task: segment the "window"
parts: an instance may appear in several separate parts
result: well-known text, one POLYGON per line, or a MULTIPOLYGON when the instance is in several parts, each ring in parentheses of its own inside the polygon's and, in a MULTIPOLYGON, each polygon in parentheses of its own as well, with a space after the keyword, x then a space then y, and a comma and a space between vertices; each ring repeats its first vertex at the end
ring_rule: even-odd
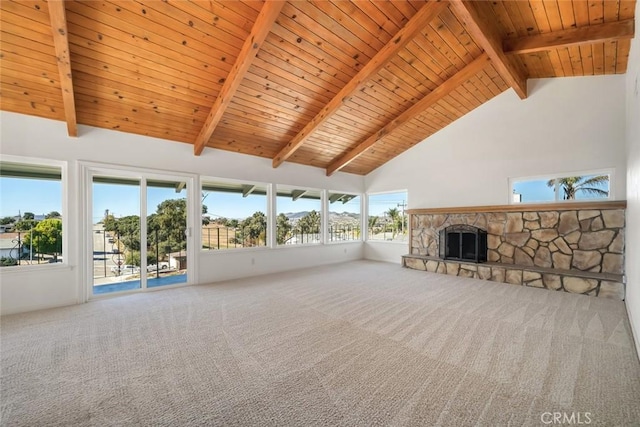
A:
POLYGON ((602 200, 611 198, 611 171, 597 171, 570 175, 566 174, 544 177, 511 179, 511 203, 553 202, 583 200, 602 200))
POLYGON ((126 168, 118 169, 106 169, 94 164, 85 168, 83 172, 91 185, 86 188, 87 220, 85 230, 91 238, 86 257, 90 262, 90 295, 94 296, 127 291, 144 291, 151 288, 189 283, 193 264, 193 241, 191 237, 194 193, 192 176, 160 174, 156 171, 135 170, 126 168))
POLYGON ((268 188, 267 184, 248 183, 210 180, 204 180, 202 186, 202 250, 220 250, 267 246, 268 238, 267 200, 268 188))
POLYGON ((0 267, 14 267, 43 264, 60 263, 63 259, 63 165, 57 162, 17 161, 1 160, 0 165, 0 267))
POLYGON ((277 190, 276 204, 277 208, 276 229, 276 240, 278 245, 316 244, 322 242, 321 227, 322 220, 321 215, 322 207, 320 190, 281 187, 279 186, 277 190))
POLYGON ((360 196, 336 192, 329 192, 328 197, 328 235, 327 240, 331 242, 355 241, 361 239, 361 234, 360 230, 361 224, 361 200, 360 196))
POLYGON ((394 192, 368 195, 368 216, 367 220, 368 228, 368 240, 385 241, 399 241, 403 242, 407 240, 408 229, 407 224, 407 216, 405 211, 407 206, 408 195, 406 191, 394 192))

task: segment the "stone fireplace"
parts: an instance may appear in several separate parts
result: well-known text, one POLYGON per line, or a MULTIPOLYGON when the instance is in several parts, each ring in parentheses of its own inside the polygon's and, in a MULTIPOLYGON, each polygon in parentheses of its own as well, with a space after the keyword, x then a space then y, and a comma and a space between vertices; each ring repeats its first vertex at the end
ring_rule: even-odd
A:
POLYGON ((625 299, 624 275, 625 213, 626 201, 606 202, 569 202, 529 205, 524 204, 455 208, 409 209, 410 254, 403 256, 403 266, 420 270, 575 293, 619 299, 625 299))
POLYGON ((439 254, 441 259, 448 259, 466 261, 471 261, 477 263, 487 261, 487 232, 480 228, 463 224, 456 224, 441 229, 439 233, 439 254))

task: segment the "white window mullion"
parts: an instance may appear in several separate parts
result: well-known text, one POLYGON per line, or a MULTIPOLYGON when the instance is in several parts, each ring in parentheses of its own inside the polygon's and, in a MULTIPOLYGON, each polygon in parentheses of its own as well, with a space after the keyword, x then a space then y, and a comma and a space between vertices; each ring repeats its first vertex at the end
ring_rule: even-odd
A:
POLYGON ((141 288, 146 290, 147 286, 147 179, 143 176, 140 181, 140 270, 141 288))
POLYGON ((277 239, 276 235, 277 231, 277 211, 276 202, 277 192, 275 186, 276 185, 272 183, 267 186, 267 247, 272 248, 277 247, 277 239))
POLYGON ((329 209, 328 190, 322 190, 321 195, 321 215, 320 240, 322 244, 328 244, 328 238, 329 230, 328 226, 329 222, 329 209))

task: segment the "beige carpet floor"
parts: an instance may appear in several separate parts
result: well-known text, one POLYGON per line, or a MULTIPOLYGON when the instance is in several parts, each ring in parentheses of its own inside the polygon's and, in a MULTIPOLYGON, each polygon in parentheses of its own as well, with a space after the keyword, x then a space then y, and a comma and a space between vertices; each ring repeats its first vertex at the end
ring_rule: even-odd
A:
POLYGON ((184 288, 119 297, 66 308, 2 317, 1 324, 1 423, 6 426, 177 426, 200 425, 231 426, 357 426, 396 425, 401 426, 548 425, 555 412, 574 424, 621 426, 640 425, 640 369, 622 302, 416 271, 390 264, 361 261, 210 285, 184 288))

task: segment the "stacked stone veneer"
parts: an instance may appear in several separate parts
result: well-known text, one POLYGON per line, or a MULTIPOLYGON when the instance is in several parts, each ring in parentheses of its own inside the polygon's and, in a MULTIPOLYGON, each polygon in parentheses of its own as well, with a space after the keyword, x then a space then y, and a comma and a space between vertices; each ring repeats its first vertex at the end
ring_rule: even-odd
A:
POLYGON ((410 254, 403 259, 403 266, 422 270, 577 293, 624 299, 624 286, 623 282, 625 209, 579 209, 567 210, 559 207, 550 210, 465 213, 411 213, 411 233, 410 254), (468 224, 487 230, 488 263, 480 264, 438 259, 439 230, 453 224, 468 224))

